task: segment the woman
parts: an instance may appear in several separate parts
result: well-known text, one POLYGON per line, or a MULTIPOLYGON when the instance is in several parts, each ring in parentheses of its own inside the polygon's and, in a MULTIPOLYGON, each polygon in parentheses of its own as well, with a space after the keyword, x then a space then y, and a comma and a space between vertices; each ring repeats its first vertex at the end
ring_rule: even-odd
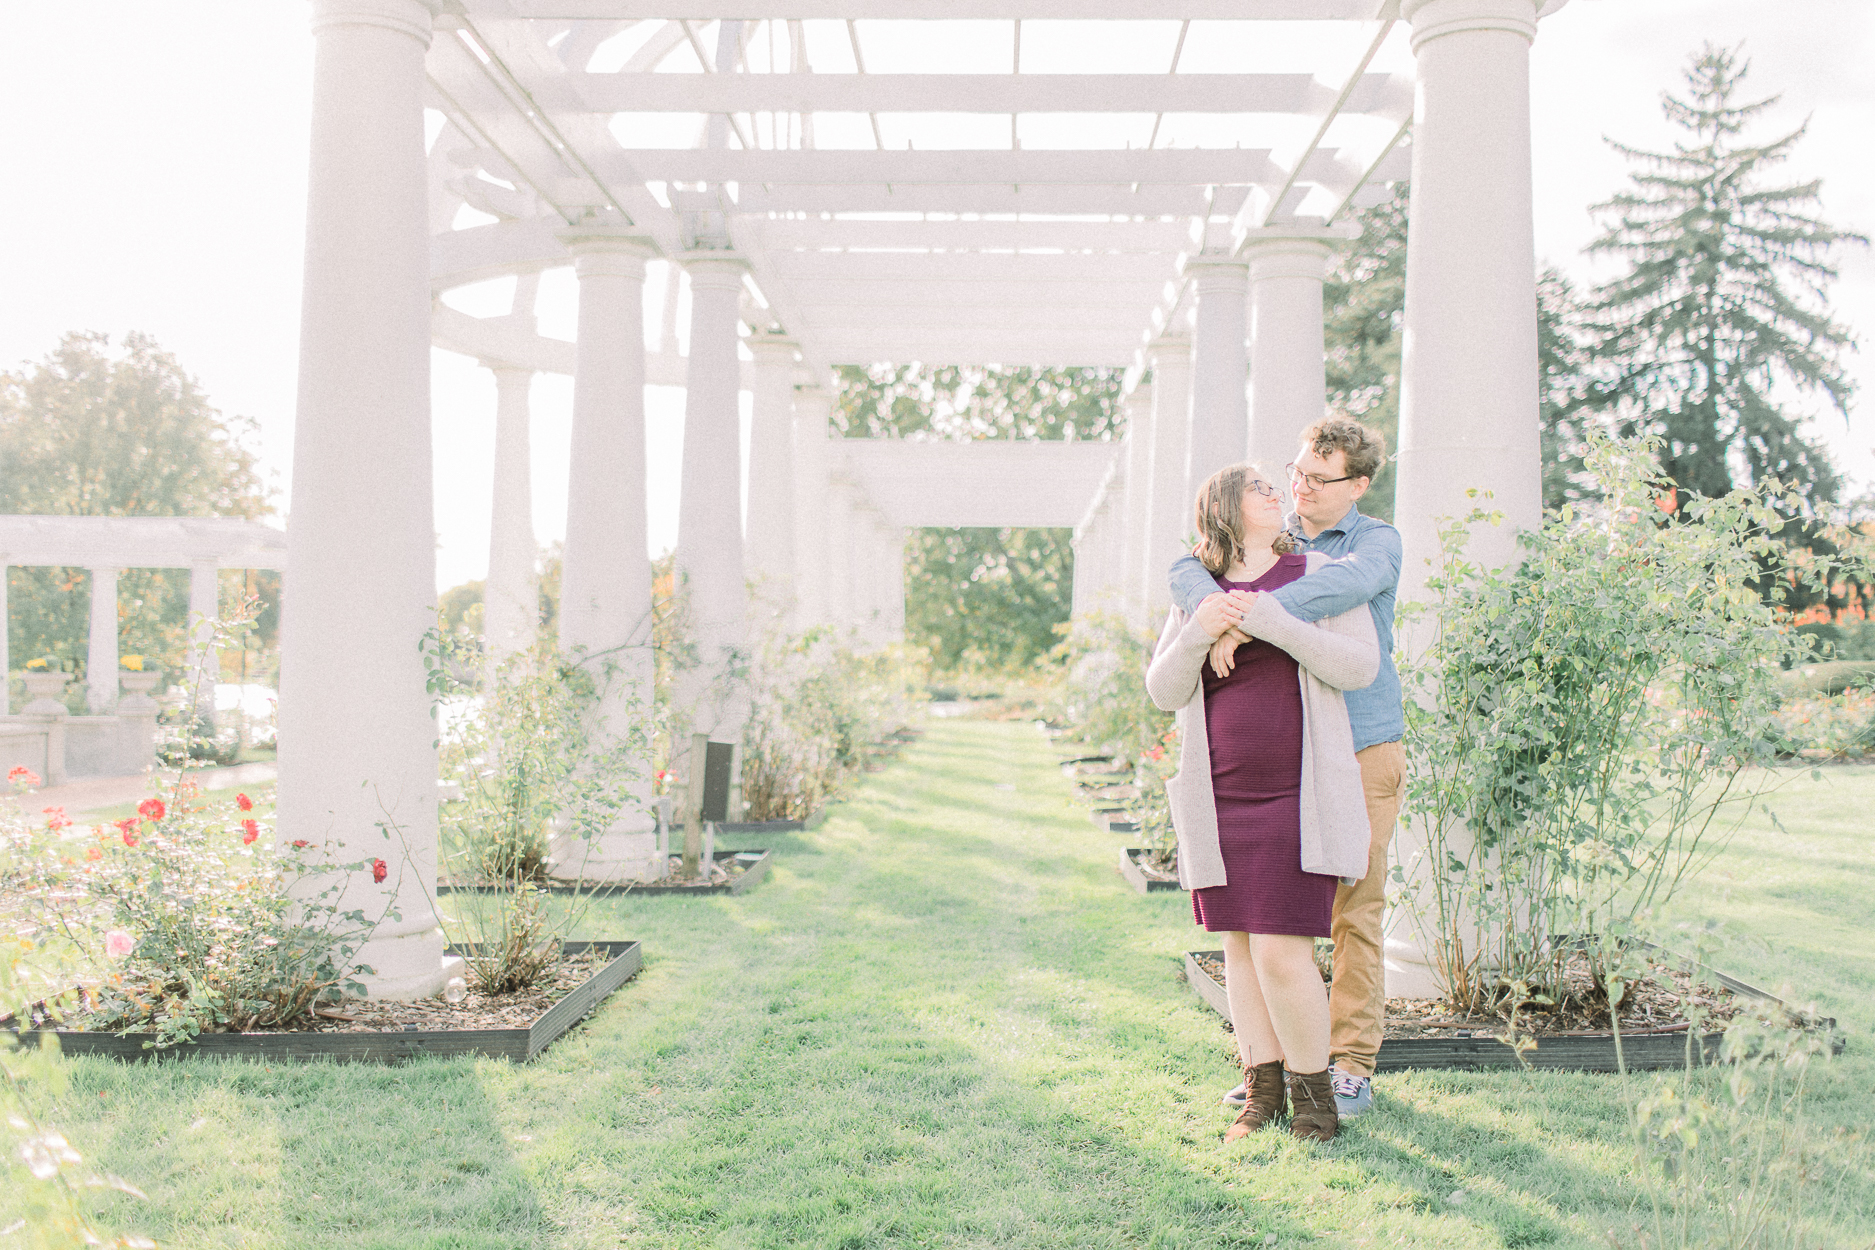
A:
POLYGON ((1250 593, 1208 600, 1191 619, 1173 607, 1146 676, 1149 694, 1160 709, 1177 712, 1182 736, 1181 772, 1166 785, 1178 844, 1180 884, 1191 891, 1196 921, 1222 937, 1231 1019, 1245 1073, 1247 1103, 1225 1135, 1231 1142, 1280 1118, 1290 1103, 1293 1136, 1327 1142, 1339 1130, 1329 1072, 1328 997, 1313 958, 1313 938, 1328 936, 1337 880, 1366 876, 1369 829, 1351 731, 1340 691, 1367 686, 1377 674, 1380 656, 1372 615, 1366 606, 1312 625, 1291 617, 1269 593, 1303 575, 1328 557, 1296 554, 1284 530, 1283 500, 1269 477, 1253 464, 1238 464, 1212 475, 1196 500, 1197 555, 1224 590, 1250 593), (1206 661, 1214 643, 1241 613, 1242 628, 1254 641, 1237 648, 1234 669, 1222 676, 1206 661))

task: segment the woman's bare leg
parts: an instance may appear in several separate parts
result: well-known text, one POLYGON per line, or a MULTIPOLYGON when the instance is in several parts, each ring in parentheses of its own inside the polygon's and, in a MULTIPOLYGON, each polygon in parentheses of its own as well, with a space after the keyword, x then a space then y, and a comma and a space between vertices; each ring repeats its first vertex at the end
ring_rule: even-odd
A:
POLYGON ((1241 932, 1223 932, 1221 936, 1225 959, 1226 991, 1232 1026, 1242 1064, 1246 1067, 1283 1059, 1285 1051, 1272 1027, 1258 970, 1253 961, 1251 936, 1241 932))
MULTIPOLYGON (((1227 936, 1246 938, 1250 962, 1260 989, 1256 1006, 1290 1072, 1313 1073, 1326 1069, 1329 1061, 1329 1009, 1327 992, 1313 957, 1313 939, 1305 936, 1252 934, 1227 936)), ((1234 1017, 1237 1001, 1235 987, 1229 987, 1234 1017)), ((1272 1057, 1259 1048, 1256 1052, 1262 1061, 1272 1057)), ((1232 1024, 1242 1036, 1242 1025, 1232 1024)))

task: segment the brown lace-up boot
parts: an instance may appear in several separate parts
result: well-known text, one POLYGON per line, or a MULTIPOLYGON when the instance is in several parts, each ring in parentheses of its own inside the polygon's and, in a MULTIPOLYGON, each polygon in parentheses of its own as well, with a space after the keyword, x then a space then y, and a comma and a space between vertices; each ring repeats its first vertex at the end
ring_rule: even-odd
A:
POLYGON ((1224 1139, 1227 1143, 1236 1141, 1252 1132, 1263 1128, 1280 1118, 1287 1111, 1282 1061, 1278 1060, 1244 1068, 1246 1096, 1244 1107, 1226 1131, 1224 1139))
POLYGON ((1333 1140, 1338 1133, 1338 1118, 1329 1069, 1320 1072, 1303 1074, 1290 1071, 1285 1072, 1288 1097, 1293 1111, 1290 1127, 1290 1133, 1298 1139, 1325 1142, 1333 1140))

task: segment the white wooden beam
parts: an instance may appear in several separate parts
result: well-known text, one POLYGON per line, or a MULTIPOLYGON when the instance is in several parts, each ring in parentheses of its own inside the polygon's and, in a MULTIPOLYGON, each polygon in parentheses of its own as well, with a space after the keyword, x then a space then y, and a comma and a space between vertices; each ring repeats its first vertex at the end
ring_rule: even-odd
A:
POLYGON ((1028 331, 1087 333, 1096 337, 1136 337, 1144 322, 1145 309, 1138 305, 1071 308, 1045 304, 1007 305, 982 304, 978 305, 948 304, 914 305, 886 304, 803 305, 808 326, 816 333, 867 332, 929 336, 955 333, 970 337, 984 337, 1004 330, 1016 335, 1028 331))
MULTIPOLYGON (((932 186, 742 184, 736 208, 744 214, 795 213, 949 213, 953 214, 1134 216, 1187 219, 1207 211, 1206 187, 1189 185, 1113 185, 995 184, 982 183, 932 186)), ((1247 187, 1218 187, 1213 211, 1234 214, 1246 199, 1247 187)))
POLYGON ((606 182, 658 181, 697 183, 816 184, 963 185, 988 183, 1030 186, 1050 184, 1180 184, 1202 186, 1217 184, 1258 184, 1282 177, 1262 149, 1170 149, 1118 151, 978 150, 912 151, 820 151, 632 149, 608 158, 594 157, 594 166, 606 182))
MULTIPOLYGON (((1069 113, 1188 112, 1222 114, 1319 115, 1331 109, 1341 97, 1336 88, 1308 74, 939 74, 750 74, 602 73, 572 75, 572 86, 585 107, 600 112, 750 113, 754 112, 939 113, 1069 113)), ((1391 99, 1392 75, 1371 74, 1346 86, 1347 95, 1373 105, 1391 99)))
POLYGON ((900 248, 919 248, 952 251, 1015 251, 1025 249, 1053 249, 1072 253, 1086 251, 1154 253, 1176 253, 1184 244, 1189 229, 1183 220, 1121 220, 1101 221, 915 220, 815 219, 747 219, 764 247, 776 252, 900 248))
POLYGON ((259 522, 236 518, 0 516, 0 551, 5 551, 8 563, 17 566, 85 566, 187 568, 197 561, 213 562, 220 568, 286 569, 286 537, 285 530, 259 522))
MULTIPOLYGON (((1143 324, 1143 312, 1157 301, 1161 282, 1105 282, 1097 280, 1055 281, 1005 284, 943 278, 913 283, 893 283, 890 290, 875 282, 790 279, 786 285, 793 303, 810 314, 833 308, 878 308, 882 310, 922 308, 958 309, 973 308, 1050 310, 1055 317, 1077 317, 1080 310, 1124 310, 1134 325, 1143 324)), ((1168 278, 1172 261, 1167 259, 1168 278)))
POLYGON ((720 18, 812 20, 939 19, 1032 20, 1057 19, 1342 20, 1373 19, 1378 0, 1185 0, 1171 5, 1162 0, 733 0, 492 0, 465 0, 469 13, 494 17, 573 19, 577 20, 665 18, 707 21, 720 18))
POLYGON ((973 442, 835 439, 830 449, 833 460, 896 525, 909 527, 1002 526, 1069 528, 1081 518, 1108 473, 1121 446, 1118 442, 977 441, 973 442))
POLYGON ((1045 336, 1038 333, 981 335, 921 336, 876 334, 852 335, 817 333, 818 350, 833 364, 868 364, 882 362, 970 365, 991 364, 1045 367, 1125 367, 1132 362, 1140 343, 1138 334, 1108 340, 1084 333, 1045 336))
POLYGON ((1136 254, 1094 255, 1035 255, 1027 254, 878 252, 874 253, 783 252, 772 254, 773 270, 782 280, 821 279, 896 284, 942 279, 1013 284, 1047 280, 1135 282, 1155 282, 1171 276, 1174 269, 1171 257, 1136 254))
POLYGON ((432 234, 430 242, 431 284, 433 293, 499 276, 570 264, 565 246, 554 233, 564 225, 557 218, 533 217, 432 234))

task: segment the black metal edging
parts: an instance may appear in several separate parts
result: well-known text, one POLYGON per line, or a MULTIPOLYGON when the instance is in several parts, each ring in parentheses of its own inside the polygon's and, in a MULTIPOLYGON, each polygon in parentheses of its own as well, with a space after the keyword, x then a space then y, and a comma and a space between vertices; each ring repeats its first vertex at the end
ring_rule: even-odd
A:
POLYGON ((1161 892, 1185 892, 1176 880, 1167 881, 1147 876, 1136 857, 1143 856, 1146 852, 1143 848, 1127 847, 1120 850, 1119 872, 1135 890, 1142 894, 1161 892))
MULTIPOLYGON (((751 888, 767 875, 772 862, 772 851, 764 850, 717 850, 712 857, 719 862, 743 855, 757 855, 741 875, 723 884, 691 885, 622 883, 614 884, 581 884, 552 881, 536 884, 535 888, 548 894, 583 894, 594 899, 620 895, 665 895, 678 894, 696 896, 740 894, 751 888)), ((497 894, 512 891, 512 885, 479 883, 469 884, 438 883, 436 894, 497 894)))
POLYGON ((755 851, 716 851, 713 856, 718 862, 738 855, 759 854, 759 858, 750 863, 741 875, 725 883, 704 885, 658 884, 626 886, 631 895, 686 895, 691 896, 738 895, 751 888, 766 876, 772 863, 772 852, 768 850, 755 851))
MULTIPOLYGON (((149 1034, 35 1030, 21 1034, 22 1044, 38 1045, 45 1036, 55 1035, 66 1055, 94 1055, 126 1061, 193 1058, 248 1058, 280 1061, 326 1059, 344 1062, 394 1063, 422 1056, 477 1055, 523 1062, 534 1057, 590 1013, 599 1002, 634 976, 644 966, 641 942, 631 941, 567 941, 562 949, 575 954, 597 949, 609 956, 608 962, 526 1028, 342 1032, 309 1031, 201 1034, 195 1041, 159 1049, 145 1049, 149 1034)), ((475 948, 450 947, 450 954, 460 954, 475 948)))
MULTIPOLYGON (((1476 1070, 1517 1069, 1524 1066, 1513 1049, 1492 1037, 1383 1039, 1376 1061, 1376 1071, 1387 1072, 1418 1068, 1476 1070)), ((1531 1068, 1614 1073, 1620 1069, 1612 1033, 1581 1036, 1551 1036, 1532 1039, 1539 1044, 1525 1055, 1531 1068)), ((1623 1033, 1620 1055, 1629 1071, 1662 1070, 1683 1067, 1687 1059, 1687 1034, 1682 1031, 1623 1033)), ((1222 951, 1185 951, 1184 960, 1185 977, 1203 1002, 1228 1021, 1229 1009, 1224 989, 1197 961, 1201 956, 1222 962, 1222 951)), ((1708 968, 1715 979, 1736 993, 1790 1009, 1779 997, 1708 968)), ((1710 1064, 1718 1058, 1724 1030, 1701 1035, 1697 1040, 1698 1061, 1710 1064)), ((1844 1040, 1838 1033, 1832 1049, 1841 1054, 1844 1040)), ((1816 1023, 1834 1033, 1834 1020, 1820 1020, 1816 1023)))

